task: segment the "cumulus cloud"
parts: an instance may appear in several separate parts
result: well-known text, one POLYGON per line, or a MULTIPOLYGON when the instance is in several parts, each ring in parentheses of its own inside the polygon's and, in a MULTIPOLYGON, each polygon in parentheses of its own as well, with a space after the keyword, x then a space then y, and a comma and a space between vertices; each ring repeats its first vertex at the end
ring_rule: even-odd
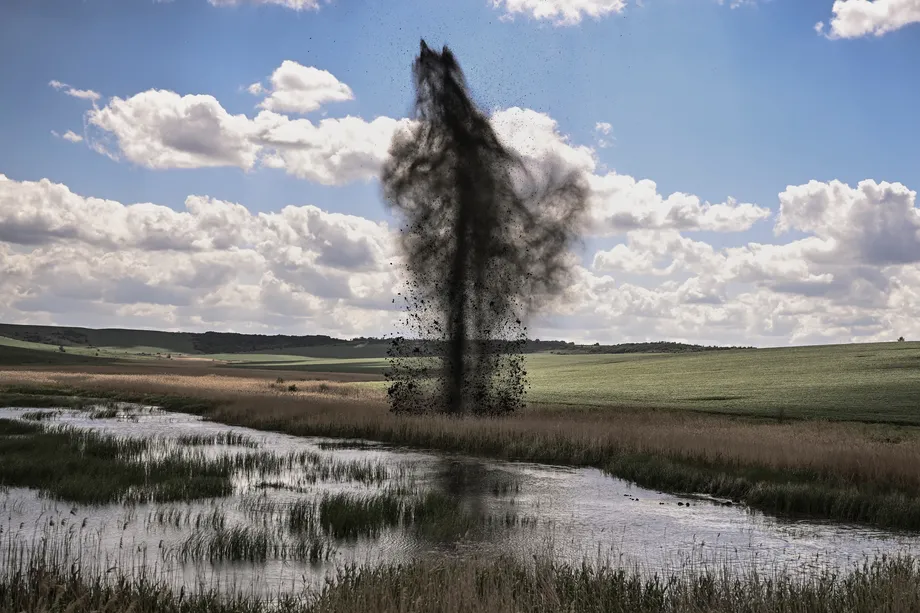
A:
POLYGON ((820 34, 827 30, 827 35, 832 38, 855 38, 873 35, 880 36, 906 26, 920 22, 920 0, 835 0, 832 7, 832 17, 826 27, 822 21, 815 25, 815 29, 820 34))
POLYGON ((753 224, 770 216, 769 209, 749 203, 740 203, 730 197, 723 203, 713 204, 701 201, 697 196, 677 192, 665 197, 658 193, 656 182, 649 180, 637 180, 629 176, 612 172, 602 176, 591 175, 591 209, 594 232, 600 235, 611 235, 637 229, 648 229, 703 230, 721 232, 739 232, 749 229, 753 224))
POLYGON ((657 192, 657 185, 652 180, 639 180, 612 172, 598 174, 596 152, 589 147, 574 144, 561 132, 557 122, 546 114, 516 107, 494 113, 491 119, 500 138, 523 157, 533 172, 539 174, 544 167, 561 167, 583 173, 588 181, 591 191, 589 206, 591 224, 588 230, 591 234, 608 236, 640 228, 651 229, 705 230, 723 232, 738 232, 748 229, 755 223, 770 216, 770 211, 763 207, 747 203, 739 203, 730 198, 723 203, 713 204, 701 202, 699 198, 690 194, 677 193, 664 197, 657 192))
POLYGON ((717 249, 706 242, 693 240, 676 230, 637 229, 627 233, 625 242, 594 254, 590 270, 584 270, 580 290, 599 304, 587 312, 605 331, 622 325, 624 332, 643 327, 642 318, 656 322, 655 330, 671 330, 677 336, 693 331, 692 338, 708 333, 713 341, 721 338, 719 330, 770 344, 884 340, 919 334, 920 303, 913 302, 920 292, 920 209, 916 209, 916 194, 902 185, 866 180, 853 187, 836 181, 790 186, 779 195, 780 211, 775 227, 778 235, 794 229, 809 236, 783 244, 750 243, 717 249), (653 279, 649 286, 637 285, 633 278, 653 279), (617 285, 611 280, 621 276, 628 280, 617 285), (719 322, 735 322, 722 329, 719 322))
MULTIPOLYGON (((317 110, 327 103, 351 100, 355 97, 352 90, 328 71, 302 65, 294 61, 286 60, 274 72, 270 78, 272 88, 269 95, 259 106, 268 110, 280 112, 307 113, 317 110)), ((260 83, 254 83, 247 89, 253 94, 258 95, 266 92, 260 83)))
MULTIPOLYGON (((402 281, 394 232, 387 225, 351 215, 333 214, 313 206, 289 206, 275 213, 252 213, 245 206, 202 196, 189 196, 182 211, 149 203, 125 204, 74 194, 67 186, 49 181, 15 181, 0 175, 0 315, 4 320, 69 323, 362 335, 387 333, 396 323, 390 300, 402 281)), ((614 342, 667 338, 695 342, 773 344, 885 339, 920 335, 920 257, 879 258, 873 249, 852 249, 850 259, 839 258, 841 245, 864 245, 867 240, 890 241, 891 216, 915 224, 912 194, 901 186, 864 182, 856 187, 810 183, 783 191, 777 230, 794 229, 809 235, 785 244, 748 243, 720 248, 671 228, 646 228, 627 231, 624 243, 595 253, 590 267, 579 267, 573 285, 531 326, 535 335, 576 340, 614 342), (840 234, 837 223, 842 219, 865 230, 861 235, 840 234), (891 210, 868 204, 885 202, 891 210)))
POLYGON ((125 204, 75 194, 67 186, 49 181, 14 181, 0 174, 0 313, 12 314, 6 320, 23 320, 23 312, 51 318, 64 313, 102 313, 117 319, 116 308, 157 320, 159 326, 238 327, 245 321, 259 329, 283 328, 289 332, 310 322, 309 333, 321 329, 345 335, 379 333, 393 315, 387 299, 400 279, 391 263, 396 256, 394 238, 388 225, 359 217, 328 212, 313 206, 288 206, 278 212, 254 214, 241 205, 201 196, 188 196, 184 212, 149 203, 125 204))
POLYGON ((329 118, 315 123, 306 119, 293 119, 266 109, 253 118, 228 113, 216 98, 209 95, 182 95, 166 90, 149 90, 125 99, 114 97, 103 107, 87 112, 87 123, 92 130, 90 146, 114 159, 124 159, 144 167, 159 169, 228 166, 249 170, 258 165, 284 169, 291 175, 330 185, 375 178, 386 157, 393 133, 409 125, 409 121, 382 117, 369 121, 357 117, 329 118))
POLYGON ((612 145, 613 138, 611 135, 613 127, 609 122, 599 122, 595 124, 596 141, 599 148, 606 148, 612 145))
POLYGON ((855 188, 838 181, 826 183, 812 181, 805 185, 787 187, 780 195, 780 211, 776 227, 778 234, 790 230, 799 230, 834 242, 833 257, 838 261, 863 263, 871 265, 899 264, 920 262, 920 210, 916 206, 916 192, 899 183, 877 183, 871 179, 859 183, 855 188))
POLYGON ((292 119, 269 111, 264 111, 255 118, 252 142, 264 149, 265 156, 263 162, 266 166, 282 168, 292 175, 327 185, 338 185, 352 181, 376 178, 383 163, 387 158, 389 147, 395 132, 408 129, 410 120, 397 120, 386 117, 379 117, 369 122, 358 117, 328 118, 315 123, 306 119, 292 119))
POLYGON ((230 115, 212 95, 181 95, 167 90, 149 90, 125 99, 113 97, 105 107, 92 109, 88 114, 88 123, 114 138, 117 145, 117 151, 131 162, 154 169, 220 166, 236 166, 246 169, 252 168, 256 161, 258 146, 251 142, 252 122, 245 115, 230 115))
POLYGON ((492 6, 504 11, 505 18, 513 18, 521 13, 533 19, 551 21, 554 25, 563 26, 577 25, 586 17, 597 19, 609 15, 622 12, 626 6, 625 0, 491 0, 492 6))

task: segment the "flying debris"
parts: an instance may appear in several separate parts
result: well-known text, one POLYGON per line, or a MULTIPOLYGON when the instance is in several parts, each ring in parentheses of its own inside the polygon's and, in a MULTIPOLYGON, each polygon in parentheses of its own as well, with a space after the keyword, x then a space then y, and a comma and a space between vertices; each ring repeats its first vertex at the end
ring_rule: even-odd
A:
POLYGON ((584 176, 550 159, 535 169, 501 143, 486 116, 474 104, 458 62, 450 50, 434 51, 423 42, 413 68, 416 92, 415 121, 410 132, 395 135, 381 176, 385 200, 404 222, 401 240, 411 282, 410 292, 401 296, 413 338, 396 338, 390 350, 389 395, 393 412, 446 412, 450 414, 503 414, 523 407, 526 381, 522 350, 527 337, 523 320, 565 285, 571 273, 569 249, 578 236, 588 190, 584 176))

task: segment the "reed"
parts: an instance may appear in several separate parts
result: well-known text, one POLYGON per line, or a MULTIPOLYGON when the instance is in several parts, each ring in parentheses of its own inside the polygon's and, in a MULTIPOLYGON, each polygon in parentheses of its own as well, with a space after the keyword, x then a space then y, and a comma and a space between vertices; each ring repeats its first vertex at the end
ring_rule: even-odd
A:
POLYGON ((212 563, 230 561, 242 561, 261 564, 269 559, 287 561, 314 562, 329 560, 334 550, 328 541, 318 536, 301 536, 291 537, 280 532, 264 528, 255 528, 244 526, 236 527, 197 531, 188 537, 173 550, 165 554, 181 562, 200 561, 208 561, 212 563))
POLYGON ((146 440, 117 438, 97 433, 0 419, 0 485, 35 488, 51 498, 91 504, 103 504, 115 502, 161 502, 226 496, 231 492, 230 473, 222 463, 172 454, 154 459, 142 459, 151 442, 146 440))
POLYGON ((580 613, 868 613, 911 613, 920 609, 920 566, 914 558, 878 558, 847 574, 824 571, 808 576, 779 572, 764 576, 753 571, 693 570, 649 578, 621 569, 585 565, 571 566, 540 559, 528 564, 512 559, 464 559, 428 560, 375 568, 348 566, 316 594, 282 595, 270 602, 241 595, 222 596, 215 588, 192 593, 177 592, 155 579, 113 573, 92 575, 79 568, 59 568, 35 559, 20 560, 0 573, 0 610, 33 613, 95 613, 101 611, 130 611, 137 613, 347 613, 363 610, 378 613, 536 613, 552 611, 576 611, 580 613))

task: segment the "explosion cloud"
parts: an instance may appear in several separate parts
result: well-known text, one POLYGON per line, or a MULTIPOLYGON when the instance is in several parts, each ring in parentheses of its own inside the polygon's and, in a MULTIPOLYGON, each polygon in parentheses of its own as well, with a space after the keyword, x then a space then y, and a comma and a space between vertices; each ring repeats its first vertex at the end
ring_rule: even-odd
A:
POLYGON ((565 285, 570 272, 569 248, 577 236, 588 193, 584 177, 548 160, 535 170, 501 143, 489 121, 472 100, 463 74, 451 50, 433 51, 423 42, 413 68, 416 93, 414 126, 410 133, 395 136, 382 176, 384 197, 405 223, 401 241, 411 280, 411 291, 404 298, 414 339, 396 339, 391 350, 390 398, 393 411, 493 414, 512 411, 523 406, 526 376, 521 352, 527 335, 522 320, 565 285))

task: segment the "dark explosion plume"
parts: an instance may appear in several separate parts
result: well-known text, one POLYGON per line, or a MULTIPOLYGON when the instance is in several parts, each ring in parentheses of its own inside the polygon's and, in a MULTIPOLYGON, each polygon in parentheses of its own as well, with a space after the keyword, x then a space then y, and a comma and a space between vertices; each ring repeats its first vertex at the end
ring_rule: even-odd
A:
POLYGON ((447 47, 437 53, 423 42, 413 68, 416 93, 415 121, 409 133, 396 134, 382 176, 385 199, 405 222, 401 240, 411 282, 408 294, 402 297, 414 339, 397 338, 390 351, 389 395, 393 411, 495 414, 510 412, 523 406, 526 380, 522 353, 527 332, 521 320, 566 285, 570 271, 569 246, 576 240, 588 190, 582 174, 565 170, 559 161, 543 160, 535 171, 500 142, 487 117, 474 105, 458 62, 447 47))

